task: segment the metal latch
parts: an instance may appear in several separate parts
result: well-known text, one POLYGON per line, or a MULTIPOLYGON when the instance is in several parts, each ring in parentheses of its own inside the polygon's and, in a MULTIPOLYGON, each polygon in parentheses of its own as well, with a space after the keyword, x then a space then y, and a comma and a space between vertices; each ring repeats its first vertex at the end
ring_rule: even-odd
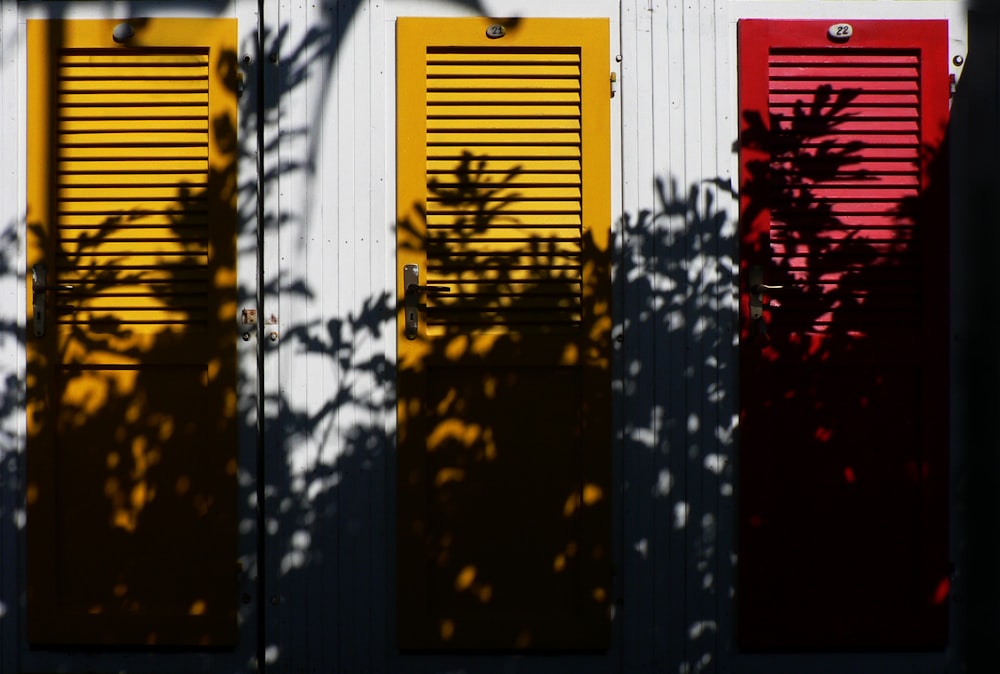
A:
POLYGON ((451 291, 450 287, 445 286, 427 285, 419 285, 419 266, 415 264, 406 264, 403 268, 405 327, 404 331, 406 338, 412 340, 417 337, 419 324, 419 313, 420 307, 419 298, 422 293, 446 293, 451 291))
POLYGON ((782 285, 771 285, 763 283, 763 268, 760 266, 751 266, 748 271, 748 281, 750 296, 750 313, 751 319, 757 320, 763 318, 763 293, 772 290, 780 290, 785 287, 782 285))
POLYGON ((32 266, 32 303, 34 336, 39 337, 44 336, 46 319, 45 314, 45 308, 46 302, 45 295, 47 288, 47 275, 46 264, 39 263, 32 266))
POLYGON ((32 266, 32 302, 34 335, 38 337, 44 336, 46 323, 46 308, 47 300, 46 296, 48 292, 63 291, 73 291, 75 287, 71 285, 47 285, 47 269, 45 263, 38 263, 32 266))

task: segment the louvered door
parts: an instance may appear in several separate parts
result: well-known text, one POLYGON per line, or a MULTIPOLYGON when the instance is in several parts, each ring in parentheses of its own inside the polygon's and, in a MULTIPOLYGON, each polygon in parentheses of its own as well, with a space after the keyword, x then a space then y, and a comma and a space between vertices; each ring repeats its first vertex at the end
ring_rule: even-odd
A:
POLYGON ((516 21, 401 19, 397 27, 399 340, 399 588, 400 642, 404 648, 483 649, 598 648, 608 642, 610 513, 609 296, 609 134, 608 25, 604 20, 522 20, 516 21))
POLYGON ((947 560, 947 229, 942 145, 947 117, 946 23, 860 21, 828 32, 830 22, 740 22, 741 196, 742 274, 739 619, 740 644, 750 650, 923 650, 943 647, 946 638, 947 560))
POLYGON ((236 638, 236 617, 235 166, 235 22, 230 20, 158 20, 131 21, 135 35, 123 45, 111 39, 117 21, 32 21, 28 30, 29 61, 28 292, 28 637, 35 644, 232 646, 236 638))

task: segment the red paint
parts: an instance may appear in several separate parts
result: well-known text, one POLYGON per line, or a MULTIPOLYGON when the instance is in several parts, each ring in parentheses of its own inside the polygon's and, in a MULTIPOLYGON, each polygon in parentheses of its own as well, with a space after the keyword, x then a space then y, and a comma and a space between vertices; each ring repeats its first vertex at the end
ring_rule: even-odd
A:
POLYGON ((942 602, 927 603, 942 592, 939 579, 947 576, 947 322, 937 318, 948 313, 946 175, 940 170, 948 108, 946 21, 852 21, 854 37, 834 44, 827 37, 829 22, 748 20, 739 24, 741 271, 741 380, 740 497, 741 519, 737 639, 742 650, 923 650, 945 645, 947 617, 942 602), (761 267, 765 284, 783 286, 762 295, 765 332, 750 319, 750 270, 761 267))
POLYGON ((933 595, 932 602, 935 605, 943 605, 947 600, 950 590, 950 581, 948 577, 941 579, 936 588, 933 595))

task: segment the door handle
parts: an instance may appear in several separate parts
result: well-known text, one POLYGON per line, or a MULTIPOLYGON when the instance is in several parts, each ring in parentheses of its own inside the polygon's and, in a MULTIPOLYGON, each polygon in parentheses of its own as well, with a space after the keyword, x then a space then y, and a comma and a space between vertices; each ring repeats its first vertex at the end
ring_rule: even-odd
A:
POLYGON ((68 285, 47 285, 47 266, 43 263, 38 263, 32 266, 32 306, 34 335, 38 337, 44 336, 46 320, 46 293, 59 290, 68 291, 74 290, 74 286, 68 285))
POLYGON ((42 263, 38 263, 32 266, 32 304, 34 335, 37 337, 44 337, 46 320, 45 315, 46 304, 45 293, 47 289, 47 274, 46 265, 42 263))
POLYGON ((415 264, 406 264, 403 268, 404 302, 405 316, 405 328, 404 333, 407 339, 413 340, 417 337, 419 324, 419 298, 421 294, 434 294, 451 292, 451 288, 447 286, 429 285, 419 285, 419 266, 415 264))
POLYGON ((750 267, 748 271, 748 282, 750 294, 750 315, 752 320, 758 320, 763 318, 763 293, 767 291, 784 289, 787 286, 779 285, 767 284, 763 282, 763 267, 754 265, 750 267))

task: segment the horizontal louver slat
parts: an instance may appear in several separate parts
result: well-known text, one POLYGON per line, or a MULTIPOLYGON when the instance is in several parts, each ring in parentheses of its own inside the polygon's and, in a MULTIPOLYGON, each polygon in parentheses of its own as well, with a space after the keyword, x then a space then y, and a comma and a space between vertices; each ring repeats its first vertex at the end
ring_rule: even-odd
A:
POLYGON ((58 250, 56 258, 57 320, 62 324, 101 326, 203 325, 209 316, 208 171, 208 58, 205 52, 176 50, 108 51, 62 50, 58 66, 57 174, 56 195, 58 250))
POLYGON ((837 324, 833 317, 851 315, 853 326, 903 326, 918 321, 920 308, 915 213, 920 184, 920 149, 919 66, 917 54, 879 50, 771 50, 769 66, 769 112, 772 121, 771 202, 771 262, 785 288, 771 298, 773 320, 794 329, 814 330, 837 324))
POLYGON ((567 329, 580 325, 582 308, 582 166, 580 55, 576 50, 482 50, 430 49, 427 55, 427 283, 449 286, 453 292, 427 297, 427 321, 430 326, 467 329, 567 329))

